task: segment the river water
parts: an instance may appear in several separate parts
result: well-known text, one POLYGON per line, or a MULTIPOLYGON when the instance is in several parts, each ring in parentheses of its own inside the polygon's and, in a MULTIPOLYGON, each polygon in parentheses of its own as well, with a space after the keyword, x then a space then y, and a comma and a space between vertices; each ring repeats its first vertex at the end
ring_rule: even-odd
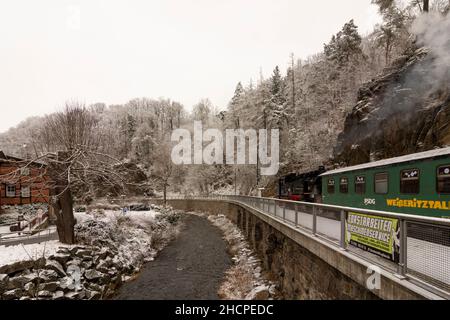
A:
POLYGON ((217 293, 224 276, 225 271, 231 266, 232 262, 227 252, 227 245, 222 238, 222 234, 219 229, 211 225, 207 219, 192 215, 186 214, 183 218, 184 227, 177 239, 167 246, 154 261, 146 264, 136 279, 123 285, 114 299, 119 300, 204 300, 219 299, 217 293))

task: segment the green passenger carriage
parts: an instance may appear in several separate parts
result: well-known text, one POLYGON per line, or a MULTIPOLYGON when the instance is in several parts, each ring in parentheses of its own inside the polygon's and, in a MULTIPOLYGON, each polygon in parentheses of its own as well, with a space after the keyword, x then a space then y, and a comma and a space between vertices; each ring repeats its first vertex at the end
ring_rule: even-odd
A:
POLYGON ((325 204, 401 213, 435 217, 450 218, 450 147, 369 163, 330 171, 321 175, 322 179, 322 197, 325 204))

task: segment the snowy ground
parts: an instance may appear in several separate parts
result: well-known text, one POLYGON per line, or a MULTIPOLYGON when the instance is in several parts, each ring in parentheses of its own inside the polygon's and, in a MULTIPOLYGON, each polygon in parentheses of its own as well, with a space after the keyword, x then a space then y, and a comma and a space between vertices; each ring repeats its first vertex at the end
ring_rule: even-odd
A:
POLYGON ((58 241, 54 240, 43 243, 36 244, 18 245, 6 247, 4 246, 0 246, 0 266, 12 264, 21 261, 27 261, 36 260, 42 257, 47 257, 51 255, 55 254, 58 248, 64 246, 58 241))
MULTIPOLYGON (((154 210, 142 211, 129 211, 125 213, 121 211, 107 210, 94 210, 89 213, 74 213, 78 223, 75 228, 77 237, 83 244, 102 244, 102 246, 110 246, 118 249, 118 257, 131 267, 138 267, 143 262, 152 260, 157 253, 172 237, 176 235, 177 229, 171 223, 167 222, 166 218, 174 214, 173 211, 162 212, 158 208, 154 210)), ((47 257, 56 253, 58 248, 64 246, 59 241, 53 240, 34 244, 24 244, 9 246, 0 246, 0 266, 11 264, 20 261, 31 260, 35 260, 43 256, 47 257)), ((55 227, 51 227, 54 232, 55 227)))
POLYGON ((10 225, 3 225, 1 226, 0 227, 0 235, 3 234, 11 233, 10 232, 10 225))

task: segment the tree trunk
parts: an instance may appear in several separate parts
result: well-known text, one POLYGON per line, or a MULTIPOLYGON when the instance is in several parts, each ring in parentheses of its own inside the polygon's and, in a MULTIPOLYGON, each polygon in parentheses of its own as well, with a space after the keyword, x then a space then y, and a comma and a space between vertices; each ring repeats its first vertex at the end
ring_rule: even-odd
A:
POLYGON ((52 200, 52 205, 56 218, 56 222, 57 230, 60 242, 67 244, 74 244, 75 242, 74 227, 76 223, 73 211, 73 201, 67 174, 68 168, 68 164, 63 162, 70 157, 67 152, 59 152, 57 157, 58 161, 50 164, 49 167, 49 173, 54 184, 52 195, 56 198, 52 200))
POLYGON ((386 43, 385 60, 386 66, 388 66, 389 62, 390 48, 391 44, 390 43, 390 39, 388 38, 386 43))
POLYGON ((69 188, 60 195, 52 205, 57 219, 56 222, 57 230, 60 242, 67 244, 74 244, 75 242, 74 228, 75 224, 75 220, 73 212, 73 202, 71 192, 69 188))
POLYGON ((167 186, 168 185, 164 184, 163 191, 164 202, 164 206, 167 206, 167 186))
POLYGON ((425 12, 429 12, 429 0, 424 0, 423 3, 423 11, 425 12))

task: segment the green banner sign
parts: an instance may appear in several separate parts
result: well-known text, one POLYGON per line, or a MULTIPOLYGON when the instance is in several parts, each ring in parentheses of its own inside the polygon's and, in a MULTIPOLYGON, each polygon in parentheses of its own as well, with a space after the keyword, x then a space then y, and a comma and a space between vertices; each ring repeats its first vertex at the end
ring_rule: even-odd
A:
POLYGON ((359 248, 379 255, 385 258, 395 261, 398 259, 399 237, 399 225, 397 219, 375 216, 349 212, 348 214, 346 226, 346 242, 359 248))

